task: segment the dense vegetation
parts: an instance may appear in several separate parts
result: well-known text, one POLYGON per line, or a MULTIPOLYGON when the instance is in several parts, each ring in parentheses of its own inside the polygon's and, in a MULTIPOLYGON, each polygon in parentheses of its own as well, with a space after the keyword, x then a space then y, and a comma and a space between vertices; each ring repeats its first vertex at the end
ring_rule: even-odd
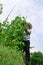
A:
POLYGON ((23 50, 24 51, 23 49, 24 45, 23 41, 22 43, 23 37, 22 36, 25 32, 26 34, 25 30, 27 26, 27 25, 26 21, 24 17, 21 17, 17 16, 13 21, 12 20, 10 24, 8 21, 3 21, 3 23, 0 23, 0 64, 3 65, 20 65, 24 64, 22 65, 26 64, 24 63, 24 59, 22 58, 26 58, 24 56, 23 50), (21 60, 22 60, 22 61, 21 62, 21 60))
POLYGON ((43 65, 43 54, 40 52, 33 52, 35 53, 31 53, 31 65, 43 65))

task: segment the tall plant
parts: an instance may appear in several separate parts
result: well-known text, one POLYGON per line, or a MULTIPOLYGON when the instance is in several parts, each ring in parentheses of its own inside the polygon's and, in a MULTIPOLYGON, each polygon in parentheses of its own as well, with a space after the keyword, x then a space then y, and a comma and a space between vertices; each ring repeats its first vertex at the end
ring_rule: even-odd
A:
POLYGON ((24 43, 23 42, 23 34, 27 33, 25 31, 25 30, 27 26, 27 25, 26 21, 24 17, 20 17, 18 16, 13 20, 12 20, 10 24, 7 24, 6 21, 3 22, 2 27, 3 28, 2 31, 3 31, 2 36, 2 40, 3 38, 2 44, 5 46, 7 46, 12 47, 10 46, 14 47, 16 46, 20 49, 23 50, 24 45, 23 47, 24 43))

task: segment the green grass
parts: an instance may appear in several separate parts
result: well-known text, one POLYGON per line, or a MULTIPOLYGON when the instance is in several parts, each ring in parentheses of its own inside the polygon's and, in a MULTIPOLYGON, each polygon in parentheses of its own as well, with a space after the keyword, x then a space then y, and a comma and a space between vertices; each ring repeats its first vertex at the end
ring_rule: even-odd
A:
POLYGON ((0 47, 0 65, 25 65, 21 51, 16 51, 18 50, 14 49, 4 46, 5 47, 1 46, 0 47))

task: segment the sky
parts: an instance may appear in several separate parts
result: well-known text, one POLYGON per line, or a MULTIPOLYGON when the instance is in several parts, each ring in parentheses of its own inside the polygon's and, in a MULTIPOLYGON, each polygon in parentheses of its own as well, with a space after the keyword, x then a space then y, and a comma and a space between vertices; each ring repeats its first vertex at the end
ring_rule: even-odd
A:
POLYGON ((0 3, 4 4, 3 5, 3 12, 0 16, 0 21, 6 20, 5 19, 13 7, 15 8, 13 10, 8 19, 9 21, 13 20, 16 16, 24 16, 26 18, 27 22, 30 22, 31 23, 33 27, 31 31, 31 35, 30 40, 31 44, 30 42, 30 46, 31 46, 35 47, 30 50, 31 52, 38 51, 43 52, 43 0, 0 0, 0 3), (14 6, 15 6, 16 7, 14 7, 14 6))

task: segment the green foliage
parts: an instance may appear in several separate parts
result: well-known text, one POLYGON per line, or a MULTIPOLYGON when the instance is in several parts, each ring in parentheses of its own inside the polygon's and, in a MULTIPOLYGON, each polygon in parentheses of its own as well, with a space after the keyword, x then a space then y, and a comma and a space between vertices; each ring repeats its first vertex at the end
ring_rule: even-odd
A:
POLYGON ((7 25, 7 23, 4 23, 7 21, 3 22, 2 27, 2 33, 3 31, 2 36, 2 40, 4 41, 0 41, 3 43, 0 43, 6 46, 9 46, 12 47, 10 46, 14 47, 15 45, 18 46, 19 49, 23 48, 21 49, 23 49, 24 42, 23 44, 22 40, 23 42, 23 37, 22 37, 25 32, 25 30, 27 26, 25 18, 23 16, 22 18, 17 16, 15 19, 15 20, 12 21, 11 24, 7 25))
POLYGON ((40 52, 35 52, 31 54, 31 65, 43 65, 43 54, 40 52))
POLYGON ((3 6, 0 2, 0 13, 1 15, 3 8, 3 6))
POLYGON ((4 46, 5 47, 1 46, 0 47, 0 65, 23 65, 21 64, 25 65, 24 62, 21 51, 18 51, 17 53, 16 49, 14 49, 4 46))
POLYGON ((3 23, 0 23, 0 65, 25 65, 23 57, 22 57, 23 55, 23 53, 25 58, 25 54, 22 52, 24 47, 23 38, 22 34, 23 35, 25 32, 26 34, 25 30, 27 26, 27 25, 26 21, 24 17, 20 17, 18 15, 13 21, 12 19, 11 23, 6 22, 8 21, 3 21, 3 23), (22 60, 22 61, 21 62, 21 60, 22 60))

